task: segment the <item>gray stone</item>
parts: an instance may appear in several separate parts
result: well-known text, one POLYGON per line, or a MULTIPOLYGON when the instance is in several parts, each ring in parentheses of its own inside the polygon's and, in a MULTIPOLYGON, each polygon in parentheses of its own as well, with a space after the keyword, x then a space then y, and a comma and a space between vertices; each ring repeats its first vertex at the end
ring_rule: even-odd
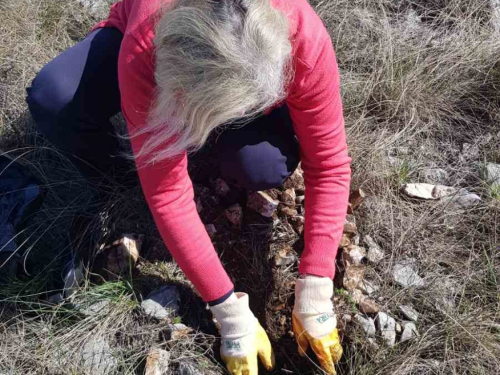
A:
POLYGON ((367 336, 375 336, 376 332, 375 324, 373 319, 365 315, 360 314, 356 314, 354 317, 355 320, 360 326, 363 330, 367 336))
POLYGON ((370 263, 375 264, 377 264, 384 259, 384 252, 379 245, 375 242, 371 236, 367 235, 365 236, 364 237, 364 241, 367 247, 368 247, 367 258, 370 263))
POLYGON ((383 339, 388 346, 393 346, 396 341, 396 321, 391 317, 387 314, 380 311, 377 315, 376 320, 377 326, 383 339))
POLYGON ((489 162, 484 167, 482 171, 482 176, 485 181, 494 189, 496 190, 500 189, 500 164, 497 164, 489 162))
POLYGON ((170 358, 170 352, 169 352, 162 349, 156 348, 151 350, 146 359, 145 375, 163 375, 168 373, 168 369, 170 358))
POLYGON ((380 287, 367 280, 363 280, 359 287, 362 291, 368 295, 371 295, 381 289, 380 288, 380 287))
POLYGON ((482 199, 478 195, 471 193, 464 189, 462 189, 456 195, 444 198, 444 202, 446 203, 448 207, 457 208, 467 208, 481 203, 482 199))
POLYGON ((266 193, 262 191, 258 191, 251 194, 248 198, 247 206, 260 214, 265 217, 271 217, 278 207, 279 201, 274 199, 266 193))
POLYGON ((219 178, 215 181, 215 194, 219 197, 223 197, 227 196, 230 192, 230 188, 226 182, 223 179, 219 178))
POLYGON ((408 319, 414 322, 417 322, 419 314, 418 313, 412 306, 408 305, 400 305, 399 308, 400 312, 408 319))
POLYGON ((117 361, 113 355, 109 344, 104 337, 96 336, 91 336, 89 340, 85 342, 80 353, 80 360, 81 366, 85 369, 85 373, 89 373, 99 375, 107 375, 116 371, 118 365, 117 361))
POLYGON ((404 287, 423 287, 425 284, 424 280, 417 274, 416 267, 416 261, 413 259, 408 259, 397 262, 393 267, 392 272, 393 278, 395 282, 404 287))
POLYGON ((107 314, 110 310, 111 308, 110 304, 111 304, 110 300, 105 299, 100 301, 90 304, 80 306, 76 305, 77 309, 83 314, 87 316, 91 316, 107 314))
POLYGON ((178 371, 179 375, 203 375, 203 373, 192 363, 183 361, 185 362, 179 362, 179 367, 178 371))
POLYGON ((150 316, 159 319, 164 319, 169 317, 178 313, 179 309, 179 294, 177 288, 174 286, 164 286, 148 294, 150 295, 140 304, 145 313, 150 316))
POLYGON ((234 225, 236 226, 240 226, 242 222, 243 216, 243 211, 242 207, 238 204, 235 204, 224 211, 224 214, 229 221, 234 225))
POLYGON ((404 328, 401 336, 401 340, 399 341, 403 342, 408 341, 419 336, 416 326, 414 322, 405 322, 404 324, 404 328))
POLYGON ((438 199, 455 195, 458 191, 456 188, 447 186, 439 185, 435 185, 432 194, 434 198, 438 199))
POLYGON ((423 171, 423 175, 426 182, 432 184, 445 184, 448 180, 448 174, 445 169, 437 168, 428 168, 423 171))
POLYGON ((444 278, 437 281, 433 289, 433 296, 436 302, 436 308, 440 310, 451 311, 456 308, 455 299, 460 287, 455 282, 449 278, 444 278))
POLYGON ((206 224, 205 227, 207 232, 210 237, 213 237, 217 232, 217 230, 214 224, 206 224))

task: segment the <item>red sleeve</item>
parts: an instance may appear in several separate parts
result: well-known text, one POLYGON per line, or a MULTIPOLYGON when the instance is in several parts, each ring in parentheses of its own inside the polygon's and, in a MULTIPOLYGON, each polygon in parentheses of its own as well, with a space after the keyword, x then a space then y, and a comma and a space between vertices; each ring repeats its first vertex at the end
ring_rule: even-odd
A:
MULTIPOLYGON (((306 189, 305 208, 305 247, 298 272, 333 278, 335 271, 335 259, 343 229, 347 209, 350 179, 350 160, 348 156, 339 83, 339 73, 331 41, 325 30, 320 37, 311 39, 298 45, 295 58, 296 64, 295 80, 287 101, 301 150, 301 157, 306 189)), ((324 28, 319 18, 315 21, 317 28, 324 28)))
MULTIPOLYGON (((199 292, 205 301, 212 301, 229 292, 233 286, 220 261, 196 209, 192 184, 187 171, 187 157, 185 153, 174 159, 158 163, 153 166, 144 166, 143 160, 136 160, 140 180, 145 196, 158 228, 167 247, 180 267, 199 292)), ((119 62, 119 79, 122 98, 122 110, 127 122, 130 135, 146 123, 155 87, 152 54, 144 51, 131 35, 126 35, 123 41, 119 62)), ((133 152, 137 153, 141 148, 147 136, 132 137, 133 152)))

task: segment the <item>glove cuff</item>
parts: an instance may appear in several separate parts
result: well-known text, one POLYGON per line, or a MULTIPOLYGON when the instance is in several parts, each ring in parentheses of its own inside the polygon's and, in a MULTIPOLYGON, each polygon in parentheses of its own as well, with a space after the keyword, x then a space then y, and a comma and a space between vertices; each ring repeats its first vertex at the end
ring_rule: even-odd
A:
POLYGON ((294 313, 299 314, 319 314, 331 312, 333 311, 333 304, 331 300, 333 293, 333 282, 330 278, 324 277, 307 276, 304 278, 300 278, 296 281, 295 292, 295 298, 294 313))
POLYGON ((221 327, 220 332, 222 338, 231 339, 237 339, 252 333, 255 329, 257 320, 249 308, 249 298, 247 294, 243 293, 233 293, 227 300, 220 304, 210 307, 213 315, 221 327))

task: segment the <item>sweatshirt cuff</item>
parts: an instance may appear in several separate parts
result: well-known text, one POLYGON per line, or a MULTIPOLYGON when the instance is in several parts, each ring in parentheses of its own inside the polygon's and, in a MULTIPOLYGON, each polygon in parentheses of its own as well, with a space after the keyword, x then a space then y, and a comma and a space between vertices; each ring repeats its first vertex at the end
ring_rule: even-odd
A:
POLYGON ((234 288, 231 288, 231 290, 220 297, 214 300, 210 301, 207 302, 210 307, 215 306, 224 302, 234 293, 234 288))

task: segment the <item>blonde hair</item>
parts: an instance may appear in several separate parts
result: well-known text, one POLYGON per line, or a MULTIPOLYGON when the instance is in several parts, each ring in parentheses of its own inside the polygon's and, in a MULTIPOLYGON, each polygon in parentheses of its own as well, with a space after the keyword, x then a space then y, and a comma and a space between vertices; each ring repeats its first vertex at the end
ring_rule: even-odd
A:
POLYGON ((148 134, 147 140, 136 157, 145 157, 146 163, 153 163, 176 156, 185 151, 191 152, 200 148, 213 130, 222 125, 238 120, 245 121, 259 114, 277 102, 284 99, 287 84, 290 78, 291 47, 286 16, 272 7, 269 0, 177 0, 165 13, 159 22, 156 31, 156 71, 157 95, 155 104, 150 113, 149 122, 138 134, 148 134))

